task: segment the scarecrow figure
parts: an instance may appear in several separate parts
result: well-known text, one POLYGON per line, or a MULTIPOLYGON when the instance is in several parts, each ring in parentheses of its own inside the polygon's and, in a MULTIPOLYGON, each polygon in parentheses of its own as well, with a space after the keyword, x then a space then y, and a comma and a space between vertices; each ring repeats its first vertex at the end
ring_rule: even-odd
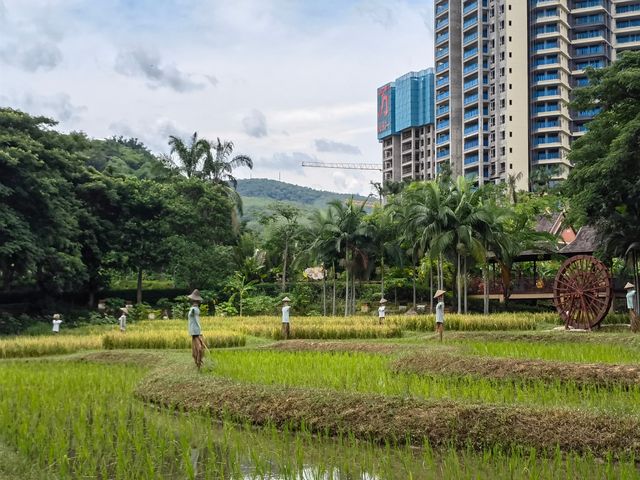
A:
POLYGON ((626 291, 627 308, 629 312, 630 320, 630 327, 633 332, 638 332, 640 329, 637 312, 635 310, 635 300, 636 292, 635 285, 629 282, 624 287, 626 291))
POLYGON ((439 336, 439 340, 442 342, 443 337, 444 325, 444 306, 445 308, 444 299, 444 295, 446 292, 445 290, 439 289, 433 297, 437 300, 436 309, 436 331, 439 336))
POLYGON ((121 314, 121 315, 118 320, 119 324, 120 332, 124 333, 126 329, 128 310, 126 307, 122 307, 124 308, 120 308, 121 314))
POLYGON ((289 339, 290 333, 290 322, 289 318, 290 304, 289 306, 290 299, 286 296, 282 301, 283 305, 282 310, 282 336, 285 340, 289 339))
POLYGON ((199 306, 203 299, 200 295, 199 290, 195 289, 188 297, 191 301, 192 305, 188 313, 188 331, 192 338, 192 356, 199 371, 201 367, 203 360, 204 351, 206 347, 203 340, 200 322, 200 311, 199 306))
POLYGON ((58 334, 60 330, 60 324, 62 323, 61 316, 61 315, 57 313, 53 315, 52 324, 52 331, 54 334, 58 334))
POLYGON ((379 324, 382 325, 385 319, 385 313, 387 300, 385 298, 381 298, 380 302, 379 300, 380 305, 378 308, 378 312, 379 324))

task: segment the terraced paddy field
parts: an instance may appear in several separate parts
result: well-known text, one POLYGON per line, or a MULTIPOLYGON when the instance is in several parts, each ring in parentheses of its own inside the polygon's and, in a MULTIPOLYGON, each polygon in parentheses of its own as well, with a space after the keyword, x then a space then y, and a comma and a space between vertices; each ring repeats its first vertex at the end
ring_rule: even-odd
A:
POLYGON ((443 344, 426 327, 407 330, 401 317, 382 328, 365 319, 309 319, 301 339, 278 341, 276 319, 214 319, 205 320, 205 335, 210 348, 202 372, 192 365, 184 322, 143 322, 131 326, 125 335, 108 328, 86 328, 58 336, 0 339, 4 360, 0 360, 0 479, 190 479, 423 479, 434 478, 491 479, 640 478, 640 341, 630 333, 573 333, 550 331, 547 321, 533 321, 533 328, 493 330, 495 319, 482 331, 482 319, 461 319, 460 324, 475 327, 446 333, 443 344))

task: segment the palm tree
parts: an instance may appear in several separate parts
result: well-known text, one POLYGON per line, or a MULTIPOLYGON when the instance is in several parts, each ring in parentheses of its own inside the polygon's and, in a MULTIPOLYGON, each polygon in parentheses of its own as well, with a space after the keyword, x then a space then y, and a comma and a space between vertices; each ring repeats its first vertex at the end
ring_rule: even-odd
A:
POLYGON ((337 200, 329 202, 329 208, 333 210, 331 217, 332 223, 327 225, 328 233, 335 243, 336 250, 344 255, 345 280, 345 317, 355 308, 355 282, 352 278, 352 292, 351 303, 349 297, 349 275, 353 276, 358 259, 365 270, 368 265, 368 255, 362 247, 368 240, 367 232, 363 220, 366 201, 357 206, 352 197, 344 204, 337 200))
MULTIPOLYGON (((431 248, 435 239, 448 229, 454 218, 454 213, 448 204, 450 189, 446 183, 431 181, 432 182, 416 183, 410 186, 403 194, 401 201, 401 208, 395 210, 406 243, 415 247, 423 254, 428 254, 431 261, 437 259, 437 280, 438 288, 443 288, 443 276, 442 272, 443 252, 439 251, 436 255, 431 255, 437 251, 431 248)), ((442 238, 447 244, 447 238, 442 238)))
POLYGON ((326 283, 327 271, 326 266, 331 266, 332 286, 332 315, 336 316, 336 264, 339 259, 339 253, 336 248, 333 225, 337 223, 334 219, 334 210, 330 208, 324 211, 318 210, 314 210, 311 214, 307 222, 301 230, 301 241, 304 246, 297 260, 298 264, 303 263, 307 265, 320 263, 323 267, 323 315, 327 315, 326 300, 326 283))
POLYGON ((242 214, 242 203, 240 195, 236 192, 237 184, 237 180, 232 173, 235 168, 244 166, 253 169, 253 160, 248 155, 237 155, 232 157, 234 146, 233 142, 229 141, 222 141, 218 137, 216 142, 209 142, 210 148, 208 153, 204 159, 202 169, 202 176, 216 184, 223 186, 227 195, 234 201, 240 214, 242 214))
POLYGON ((482 242, 484 255, 482 264, 483 290, 483 310, 485 315, 489 315, 489 297, 490 293, 489 284, 489 256, 500 249, 500 245, 505 244, 508 240, 504 228, 505 223, 511 218, 512 210, 504 208, 496 204, 493 198, 485 198, 479 206, 480 214, 484 221, 479 227, 479 235, 482 242))
POLYGON ((273 224, 279 237, 283 238, 282 258, 283 264, 281 289, 284 293, 286 287, 287 271, 291 242, 296 239, 300 232, 298 219, 301 213, 299 208, 282 202, 277 202, 269 206, 269 212, 261 217, 260 222, 264 225, 273 224))
POLYGON ((400 237, 398 234, 398 226, 393 217, 393 208, 389 206, 376 209, 365 221, 367 235, 371 237, 372 241, 375 246, 375 255, 378 259, 380 263, 381 289, 381 297, 384 297, 385 283, 385 258, 391 259, 395 263, 401 263, 402 253, 400 237))
POLYGON ((200 175, 199 167, 210 154, 211 145, 206 139, 199 138, 195 131, 187 145, 183 140, 173 135, 169 137, 170 152, 170 156, 165 157, 165 163, 169 166, 177 169, 189 178, 200 175), (177 157, 177 165, 173 158, 174 153, 177 157))
POLYGON ((438 233, 432 238, 431 247, 436 254, 444 254, 449 253, 454 255, 456 259, 457 273, 456 277, 458 313, 462 313, 463 292, 464 294, 464 310, 467 311, 467 262, 470 257, 479 260, 484 257, 484 249, 478 233, 483 230, 484 216, 478 206, 483 194, 481 189, 475 189, 461 176, 451 185, 446 193, 446 213, 443 217, 443 222, 438 233))
POLYGON ((523 172, 521 171, 514 175, 512 174, 508 174, 507 181, 508 191, 509 197, 511 201, 514 205, 518 203, 517 188, 517 183, 521 180, 523 176, 523 172))
POLYGON ((215 143, 210 143, 211 149, 216 155, 208 155, 204 162, 202 170, 203 176, 215 183, 233 186, 234 190, 237 186, 237 179, 232 175, 234 168, 243 167, 253 168, 253 161, 248 155, 238 155, 231 157, 234 147, 233 141, 222 141, 218 137, 215 143))

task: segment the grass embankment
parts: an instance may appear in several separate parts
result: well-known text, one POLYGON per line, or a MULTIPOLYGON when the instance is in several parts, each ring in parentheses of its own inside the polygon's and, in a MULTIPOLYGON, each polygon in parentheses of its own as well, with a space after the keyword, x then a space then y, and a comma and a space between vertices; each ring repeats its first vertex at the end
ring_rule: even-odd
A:
MULTIPOLYGON (((555 408, 544 409, 510 405, 477 404, 448 400, 423 399, 412 396, 392 396, 369 393, 356 393, 345 385, 343 390, 248 383, 218 377, 156 372, 144 380, 136 389, 137 396, 145 401, 177 409, 203 412, 216 417, 231 416, 237 421, 288 429, 305 429, 330 435, 346 434, 381 443, 395 440, 420 446, 427 440, 430 446, 482 449, 532 448, 547 454, 555 449, 617 456, 640 455, 640 421, 637 417, 598 414, 581 409, 555 408)), ((319 375, 318 383, 326 382, 327 377, 319 375)), ((316 365, 314 372, 322 371, 323 367, 316 365)), ((373 371, 371 364, 362 368, 373 371)), ((220 363, 219 357, 216 361, 216 371, 220 363)), ((302 371, 306 365, 297 365, 302 371)))

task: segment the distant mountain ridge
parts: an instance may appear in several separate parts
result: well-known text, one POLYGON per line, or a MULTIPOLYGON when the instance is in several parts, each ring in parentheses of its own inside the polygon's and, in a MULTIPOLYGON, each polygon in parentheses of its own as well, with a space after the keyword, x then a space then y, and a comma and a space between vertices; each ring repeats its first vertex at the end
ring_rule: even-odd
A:
POLYGON ((273 201, 280 201, 300 203, 304 205, 324 208, 328 202, 336 199, 344 201, 352 197, 356 200, 365 201, 366 197, 356 194, 344 194, 313 189, 311 188, 269 179, 238 179, 237 192, 243 197, 263 198, 273 201))

